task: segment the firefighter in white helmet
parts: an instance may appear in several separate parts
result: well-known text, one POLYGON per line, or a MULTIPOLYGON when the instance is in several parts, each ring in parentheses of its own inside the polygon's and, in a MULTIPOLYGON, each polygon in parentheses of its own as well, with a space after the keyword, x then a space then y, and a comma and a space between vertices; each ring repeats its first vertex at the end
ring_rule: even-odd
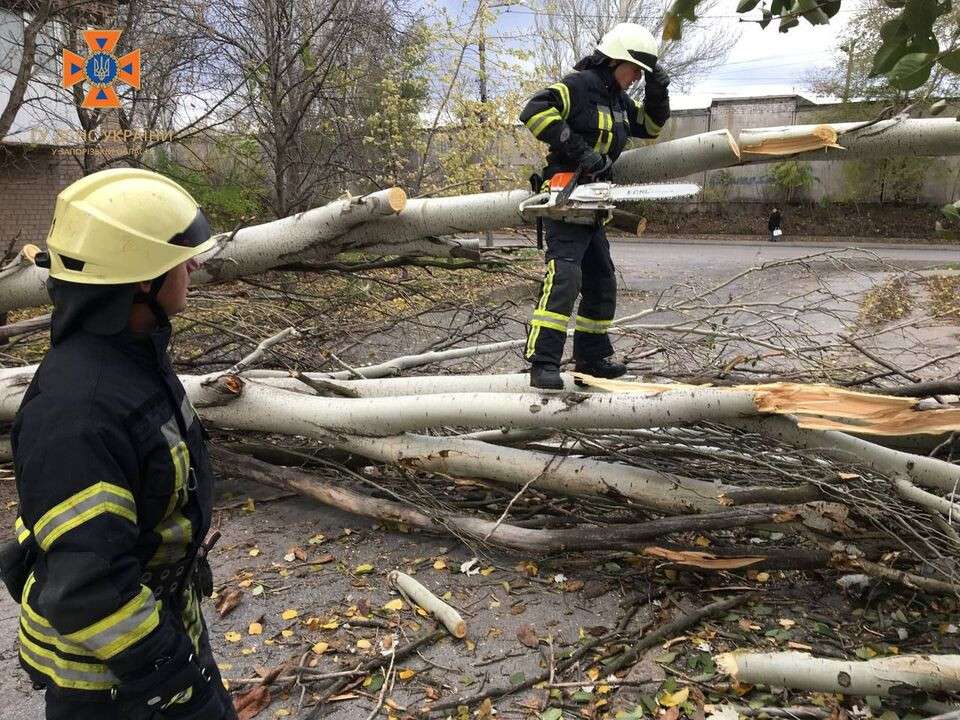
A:
POLYGON ((205 216, 187 190, 161 175, 136 168, 98 171, 68 186, 58 197, 46 250, 36 261, 50 269, 48 288, 52 300, 51 345, 27 390, 13 425, 12 441, 20 510, 15 526, 16 542, 2 549, 3 580, 20 606, 19 652, 21 663, 37 688, 44 688, 47 720, 228 720, 236 717, 214 661, 200 607, 201 597, 212 592, 212 576, 205 556, 212 542, 205 540, 211 521, 213 477, 205 444, 206 433, 170 363, 167 347, 171 331, 169 317, 185 309, 189 276, 199 255, 214 246, 205 216))
MULTIPOLYGON (((658 64, 658 44, 648 29, 633 23, 620 23, 604 35, 593 54, 578 61, 572 73, 532 96, 519 116, 535 137, 548 145, 547 164, 538 180, 546 183, 557 172, 576 172, 586 181, 609 180, 609 170, 631 137, 656 138, 669 116, 668 76, 658 64), (628 94, 628 89, 643 77, 645 81, 643 106, 638 106, 628 94)), ((544 218, 547 270, 532 317, 525 354, 531 365, 531 386, 546 389, 563 389, 559 368, 569 321, 577 296, 581 298, 575 321, 573 354, 577 371, 599 377, 614 378, 627 372, 624 364, 611 360, 613 349, 607 333, 617 305, 615 272, 602 221, 585 225, 544 218)))

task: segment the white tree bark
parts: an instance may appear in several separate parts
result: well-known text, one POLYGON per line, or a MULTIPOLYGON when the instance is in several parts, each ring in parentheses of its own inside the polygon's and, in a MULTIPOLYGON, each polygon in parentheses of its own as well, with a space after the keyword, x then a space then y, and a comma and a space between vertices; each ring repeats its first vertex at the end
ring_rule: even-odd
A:
POLYGON ((960 655, 906 655, 880 658, 864 661, 848 661, 813 657, 805 653, 794 652, 761 653, 733 652, 715 657, 718 668, 743 683, 758 684, 802 690, 856 695, 889 696, 893 690, 941 691, 952 692, 960 690, 960 655))
POLYGON ((606 394, 595 394, 575 397, 529 393, 464 393, 360 399, 324 398, 289 392, 251 383, 232 399, 219 393, 215 385, 200 386, 200 378, 185 375, 182 380, 197 407, 220 402, 227 403, 209 407, 205 414, 214 423, 222 427, 311 436, 319 428, 340 432, 383 436, 441 426, 481 428, 630 428, 669 427, 700 422, 722 422, 726 419, 756 415, 758 411, 751 392, 720 392, 712 388, 671 391, 652 397, 606 394))
POLYGON ((908 453, 881 446, 837 431, 800 430, 789 418, 774 416, 762 417, 730 419, 726 424, 756 432, 775 438, 793 446, 817 451, 834 460, 862 465, 891 478, 904 477, 919 486, 951 493, 960 487, 960 466, 933 458, 908 453))
POLYGON ((441 600, 418 581, 412 577, 394 569, 388 575, 388 582, 413 604, 418 605, 438 619, 454 637, 461 639, 465 637, 467 631, 465 622, 457 610, 441 600))
POLYGON ((341 237, 338 242, 344 250, 359 249, 375 246, 388 254, 406 254, 399 251, 407 242, 421 238, 476 232, 519 226, 523 223, 519 210, 519 203, 532 194, 524 189, 449 197, 418 199, 411 200, 404 211, 398 215, 369 222, 353 229, 341 237))
MULTIPOLYGON (((407 204, 406 193, 401 188, 392 188, 361 197, 341 199, 319 208, 271 222, 240 229, 235 234, 223 233, 216 235, 217 245, 203 256, 204 265, 192 274, 191 283, 198 284, 228 280, 247 275, 259 273, 285 263, 302 260, 311 248, 316 254, 333 255, 342 251, 339 238, 352 227, 370 220, 400 213, 407 204)), ((47 271, 34 265, 31 259, 22 254, 0 272, 0 312, 49 303, 45 285, 47 271)))
POLYGON ((740 160, 739 148, 728 130, 724 129, 702 134, 660 142, 624 152, 612 166, 614 182, 623 184, 661 181, 686 176, 709 169, 723 168, 738 164, 740 160))
POLYGON ((889 157, 946 156, 960 155, 960 125, 954 119, 886 119, 865 127, 863 122, 742 129, 736 142, 726 129, 662 142, 624 152, 613 166, 614 178, 619 183, 662 181, 710 170, 760 162, 773 162, 782 159, 785 152, 796 152, 795 158, 806 160, 857 160, 889 157), (842 149, 827 149, 835 136, 842 149))
POLYGON ((521 487, 532 478, 537 478, 534 487, 559 494, 574 495, 604 495, 614 491, 647 508, 670 514, 715 511, 722 508, 718 497, 730 487, 636 467, 574 457, 562 458, 546 453, 496 446, 481 441, 456 437, 438 437, 408 434, 382 438, 337 433, 317 436, 335 447, 384 463, 399 463, 428 471, 458 476, 486 478, 521 487))
MULTIPOLYGON (((369 398, 414 395, 430 395, 465 392, 470 393, 521 393, 530 391, 530 375, 525 373, 486 375, 449 375, 400 377, 376 379, 332 380, 322 373, 303 373, 308 378, 326 381, 355 397, 369 398)), ((305 390, 306 386, 298 380, 288 377, 256 377, 255 381, 273 387, 296 392, 305 390)), ((589 392, 604 392, 595 388, 580 388, 575 385, 573 375, 564 372, 563 377, 566 391, 589 392)))
POLYGON ((247 275, 259 273, 286 262, 300 261, 309 250, 319 254, 337 254, 339 243, 334 241, 354 226, 384 216, 395 216, 405 209, 407 202, 406 192, 399 188, 390 188, 366 196, 341 198, 322 207, 263 224, 242 228, 234 235, 223 233, 216 235, 217 245, 202 256, 203 266, 193 273, 191 280, 195 285, 227 280, 247 275))

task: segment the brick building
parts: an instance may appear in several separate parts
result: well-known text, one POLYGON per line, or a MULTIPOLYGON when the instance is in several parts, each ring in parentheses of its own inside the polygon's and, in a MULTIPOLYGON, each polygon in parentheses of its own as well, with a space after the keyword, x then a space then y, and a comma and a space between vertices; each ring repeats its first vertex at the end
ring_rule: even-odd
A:
MULTIPOLYGON (((38 37, 36 66, 22 106, 19 110, 8 133, 0 141, 0 254, 13 239, 18 247, 26 243, 42 244, 48 230, 57 194, 68 184, 82 176, 82 167, 76 156, 65 152, 68 136, 79 128, 77 112, 71 98, 58 88, 61 76, 60 57, 65 32, 62 20, 48 22, 38 37)), ((0 112, 6 107, 17 71, 20 67, 24 29, 31 16, 19 0, 0 0, 0 112)), ((103 3, 84 3, 78 6, 84 15, 71 21, 98 26, 109 14, 111 5, 103 3)))

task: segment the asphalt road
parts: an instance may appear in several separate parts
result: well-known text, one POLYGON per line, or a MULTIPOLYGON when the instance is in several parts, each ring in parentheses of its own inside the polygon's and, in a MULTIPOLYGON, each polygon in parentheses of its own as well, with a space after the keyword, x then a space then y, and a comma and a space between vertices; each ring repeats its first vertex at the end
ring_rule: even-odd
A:
MULTIPOLYGON (((764 242, 737 240, 714 241, 681 239, 659 239, 655 241, 612 241, 612 253, 622 280, 623 289, 653 291, 674 285, 679 282, 699 282, 730 277, 751 266, 803 257, 828 251, 843 252, 845 248, 855 248, 858 252, 849 254, 851 268, 873 275, 894 269, 915 270, 960 264, 960 247, 952 245, 864 244, 856 247, 846 243, 822 242, 764 242)), ((820 262, 824 273, 834 274, 839 271, 831 264, 820 262)))

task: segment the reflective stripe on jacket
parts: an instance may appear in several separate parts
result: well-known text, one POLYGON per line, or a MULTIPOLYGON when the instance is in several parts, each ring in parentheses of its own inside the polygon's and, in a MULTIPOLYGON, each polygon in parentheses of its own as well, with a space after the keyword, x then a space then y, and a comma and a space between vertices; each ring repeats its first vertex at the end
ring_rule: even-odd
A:
POLYGON ((187 633, 196 649, 203 628, 198 597, 192 587, 175 594, 169 591, 182 578, 186 587, 192 557, 209 528, 212 500, 212 478, 205 446, 205 432, 165 354, 170 329, 145 337, 124 333, 106 337, 79 330, 54 345, 37 370, 15 420, 12 437, 21 514, 15 528, 18 540, 33 539, 40 551, 22 595, 19 636, 21 663, 33 680, 55 691, 92 699, 154 669, 155 660, 170 655, 179 634, 187 633))
POLYGON ((648 99, 641 108, 617 85, 610 67, 601 65, 574 72, 533 95, 521 112, 520 119, 536 138, 548 144, 547 166, 542 176, 549 179, 555 172, 577 170, 580 158, 591 149, 616 160, 624 149, 629 137, 656 138, 670 115, 669 101, 665 91, 655 99, 648 99))

